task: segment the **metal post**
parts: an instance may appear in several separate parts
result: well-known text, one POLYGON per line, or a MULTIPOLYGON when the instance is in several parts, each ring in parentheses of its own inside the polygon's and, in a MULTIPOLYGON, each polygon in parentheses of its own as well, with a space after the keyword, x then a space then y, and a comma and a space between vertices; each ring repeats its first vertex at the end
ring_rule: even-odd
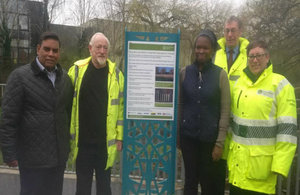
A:
POLYGON ((282 176, 279 175, 278 177, 277 186, 277 193, 275 194, 280 195, 282 194, 282 176))

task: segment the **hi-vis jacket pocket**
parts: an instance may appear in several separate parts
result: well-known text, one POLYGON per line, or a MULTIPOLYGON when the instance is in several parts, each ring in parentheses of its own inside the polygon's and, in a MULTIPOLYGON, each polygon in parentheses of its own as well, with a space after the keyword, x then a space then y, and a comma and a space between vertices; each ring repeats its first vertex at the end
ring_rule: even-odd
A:
POLYGON ((274 147, 263 147, 257 146, 259 147, 251 148, 249 150, 249 164, 247 174, 247 178, 252 179, 260 180, 264 180, 268 178, 271 172, 272 162, 273 161, 274 147))

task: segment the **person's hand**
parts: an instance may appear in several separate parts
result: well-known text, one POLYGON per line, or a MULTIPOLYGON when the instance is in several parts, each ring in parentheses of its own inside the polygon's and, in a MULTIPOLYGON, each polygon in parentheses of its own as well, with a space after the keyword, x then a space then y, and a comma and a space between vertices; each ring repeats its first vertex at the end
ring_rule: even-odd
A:
POLYGON ((122 151, 123 146, 123 142, 120 140, 116 140, 117 151, 122 151))
POLYGON ((216 145, 215 145, 212 153, 212 157, 213 161, 217 161, 220 160, 221 156, 222 158, 223 148, 220 147, 216 145))
POLYGON ((7 163, 8 166, 11 167, 17 167, 18 165, 18 161, 17 160, 13 160, 13 161, 7 163))

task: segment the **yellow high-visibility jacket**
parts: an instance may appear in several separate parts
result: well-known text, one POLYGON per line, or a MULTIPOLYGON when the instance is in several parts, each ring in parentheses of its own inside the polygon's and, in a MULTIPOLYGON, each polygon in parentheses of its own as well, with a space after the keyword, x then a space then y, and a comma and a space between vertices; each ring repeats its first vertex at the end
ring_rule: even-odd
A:
MULTIPOLYGON (((123 140, 123 112, 124 106, 123 104, 124 100, 123 96, 124 82, 124 77, 121 71, 116 67, 115 63, 112 63, 108 58, 108 81, 107 85, 108 93, 107 120, 106 126, 107 142, 107 151, 108 157, 106 165, 106 169, 113 166, 113 164, 117 156, 117 151, 115 141, 118 140, 123 140)), ((91 58, 91 57, 85 59, 77 61, 74 64, 70 69, 68 73, 71 79, 74 86, 74 93, 72 110, 71 121, 71 128, 70 130, 72 139, 71 140, 71 157, 75 160, 77 156, 78 148, 79 124, 79 97, 82 80, 91 58)))
POLYGON ((229 80, 230 84, 230 88, 232 85, 240 76, 240 75, 243 70, 247 65, 247 47, 249 43, 248 39, 243 38, 239 38, 239 44, 240 42, 239 49, 239 53, 237 57, 233 63, 230 69, 230 71, 228 71, 227 61, 226 46, 226 40, 224 37, 220 39, 219 38, 218 42, 220 46, 220 49, 216 52, 214 60, 214 63, 225 70, 228 75, 229 80))
POLYGON ((232 138, 229 145, 229 152, 227 160, 229 172, 229 182, 233 185, 243 189, 270 194, 274 194, 278 173, 287 177, 297 146, 297 138, 296 134, 297 122, 296 103, 295 98, 294 89, 287 79, 281 75, 273 73, 271 64, 260 76, 254 84, 243 71, 232 90, 232 101, 231 108, 233 116, 232 129, 232 138))
MULTIPOLYGON (((249 43, 250 42, 246 39, 241 37, 239 39, 239 53, 237 56, 230 69, 230 71, 228 71, 227 59, 226 48, 226 40, 224 37, 218 40, 220 47, 220 48, 216 53, 214 59, 214 63, 225 70, 229 78, 230 90, 232 89, 235 82, 240 76, 243 71, 243 70, 247 65, 247 47, 249 43)), ((223 151, 222 159, 226 159, 228 154, 229 147, 229 143, 232 135, 230 128, 227 133, 227 134, 224 146, 223 151)))

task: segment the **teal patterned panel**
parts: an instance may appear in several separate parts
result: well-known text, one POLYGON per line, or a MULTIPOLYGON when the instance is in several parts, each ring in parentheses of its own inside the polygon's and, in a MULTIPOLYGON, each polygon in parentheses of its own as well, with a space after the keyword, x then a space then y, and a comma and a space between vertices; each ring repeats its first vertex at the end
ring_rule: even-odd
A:
POLYGON ((126 32, 125 41, 126 48, 125 55, 125 81, 124 100, 125 104, 124 121, 124 134, 122 176, 122 195, 141 194, 147 195, 154 194, 175 194, 175 172, 176 150, 177 100, 177 90, 179 45, 180 33, 176 34, 156 33, 132 32, 126 32), (175 89, 174 114, 174 120, 150 120, 128 119, 126 118, 127 76, 127 55, 128 41, 144 41, 167 42, 177 42, 177 47, 176 52, 177 57, 176 62, 176 73, 175 77, 176 83, 175 89))

